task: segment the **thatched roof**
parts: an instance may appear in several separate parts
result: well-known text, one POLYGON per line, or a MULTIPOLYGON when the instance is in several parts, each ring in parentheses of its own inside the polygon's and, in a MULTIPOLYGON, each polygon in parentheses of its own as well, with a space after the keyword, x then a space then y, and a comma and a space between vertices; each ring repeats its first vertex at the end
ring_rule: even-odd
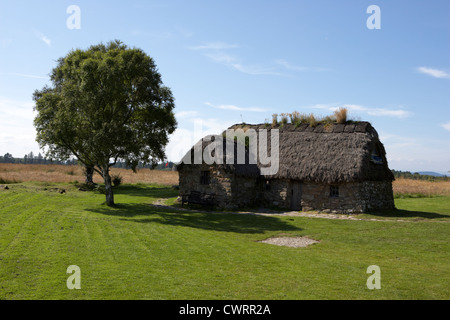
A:
MULTIPOLYGON (((277 174, 263 177, 269 179, 287 179, 317 182, 332 183, 371 180, 369 181, 394 180, 393 175, 388 167, 384 146, 379 140, 376 130, 367 122, 354 122, 345 124, 319 124, 314 127, 304 124, 297 126, 290 124, 273 128, 279 130, 279 169, 277 174), (374 161, 373 152, 377 154, 379 161, 374 161)), ((219 165, 242 176, 255 177, 259 175, 258 170, 263 166, 259 163, 255 165, 219 165)), ((266 129, 270 138, 271 127, 266 124, 257 125, 236 124, 229 129, 254 129, 257 133, 261 129, 266 129)), ((203 148, 211 142, 202 144, 203 148)), ((178 169, 182 170, 183 164, 178 169)))

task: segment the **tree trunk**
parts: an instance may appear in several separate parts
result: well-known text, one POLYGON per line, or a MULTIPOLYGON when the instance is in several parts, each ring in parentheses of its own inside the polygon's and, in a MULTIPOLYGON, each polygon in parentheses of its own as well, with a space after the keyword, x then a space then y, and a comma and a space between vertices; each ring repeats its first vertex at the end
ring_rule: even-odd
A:
POLYGON ((91 186, 95 185, 94 184, 93 180, 94 168, 89 166, 85 166, 84 170, 85 178, 85 184, 91 186))
POLYGON ((105 184, 105 190, 106 200, 106 204, 109 206, 114 206, 114 197, 112 187, 111 178, 109 174, 109 168, 103 170, 103 176, 105 184))

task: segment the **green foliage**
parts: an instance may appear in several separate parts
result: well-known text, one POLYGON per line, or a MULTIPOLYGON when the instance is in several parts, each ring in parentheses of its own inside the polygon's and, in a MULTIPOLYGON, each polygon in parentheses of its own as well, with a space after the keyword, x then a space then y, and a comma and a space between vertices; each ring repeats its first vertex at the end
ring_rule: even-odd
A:
POLYGON ((314 115, 314 114, 311 113, 309 116, 309 125, 310 127, 314 127, 318 125, 318 122, 314 115))
POLYGON ((113 204, 112 193, 108 187, 110 183, 109 167, 115 164, 118 159, 123 159, 134 171, 140 161, 154 164, 165 158, 164 146, 168 143, 168 136, 176 129, 176 122, 173 111, 174 107, 174 99, 169 88, 164 86, 153 59, 140 49, 129 48, 118 40, 105 44, 92 46, 86 50, 73 50, 66 57, 58 59, 58 63, 51 73, 52 86, 35 91, 33 96, 37 113, 34 123, 37 131, 37 141, 41 147, 48 147, 47 157, 61 159, 66 159, 73 155, 82 163, 96 168, 95 170, 105 178, 108 204, 113 204))
POLYGON ((123 180, 123 177, 119 174, 115 174, 117 175, 112 175, 112 182, 115 187, 116 187, 122 184, 123 180))
POLYGON ((273 114, 272 117, 272 127, 275 127, 278 123, 278 114, 273 114))
POLYGON ((282 113, 281 116, 281 124, 284 125, 288 123, 288 118, 289 114, 285 113, 282 113))

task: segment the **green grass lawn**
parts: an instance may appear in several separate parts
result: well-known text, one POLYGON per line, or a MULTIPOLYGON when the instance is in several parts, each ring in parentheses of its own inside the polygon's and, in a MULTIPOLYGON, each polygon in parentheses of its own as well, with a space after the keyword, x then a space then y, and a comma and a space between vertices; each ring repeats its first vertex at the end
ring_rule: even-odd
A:
POLYGON ((218 213, 186 212, 157 208, 150 205, 155 199, 175 197, 177 192, 167 187, 140 185, 124 185, 115 190, 116 208, 104 206, 104 195, 94 192, 82 192, 70 185, 63 185, 66 194, 60 194, 54 189, 61 186, 28 183, 11 185, 9 190, 0 190, 0 299, 446 299, 450 298, 449 236, 450 206, 449 197, 396 199, 398 211, 360 215, 368 219, 375 218, 393 221, 359 221, 280 216, 270 216, 218 213), (307 236, 321 242, 305 248, 289 248, 260 243, 258 241, 280 234, 286 236, 307 236), (381 272, 381 290, 369 290, 365 284, 369 275, 365 272, 370 265, 379 265, 381 272), (66 271, 69 265, 78 265, 81 271, 81 290, 69 290, 65 284, 69 275, 66 271))

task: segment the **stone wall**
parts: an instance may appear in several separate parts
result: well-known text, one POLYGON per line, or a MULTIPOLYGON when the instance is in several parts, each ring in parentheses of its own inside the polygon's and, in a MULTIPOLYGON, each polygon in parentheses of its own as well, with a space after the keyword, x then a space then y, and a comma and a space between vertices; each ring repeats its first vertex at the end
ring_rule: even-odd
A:
POLYGON ((198 191, 204 193, 215 194, 215 205, 221 208, 235 209, 241 207, 255 204, 258 186, 256 179, 240 177, 235 175, 215 166, 203 164, 201 165, 194 165, 184 166, 179 173, 179 194, 182 195, 188 194, 192 191, 198 191), (200 183, 202 171, 210 171, 210 183, 206 185, 200 183))
MULTIPOLYGON (((266 181, 252 178, 241 177, 214 166, 204 164, 185 166, 179 173, 179 183, 180 195, 188 194, 192 191, 215 194, 215 204, 220 208, 236 209, 247 206, 263 206, 289 209, 291 202, 291 184, 289 180, 278 179, 270 180, 270 188, 266 188, 266 181), (207 186, 200 183, 201 171, 210 171, 210 182, 207 186)), ((392 185, 391 181, 367 181, 359 183, 346 183, 336 184, 339 188, 339 197, 330 197, 330 185, 315 183, 302 183, 301 204, 303 211, 318 210, 324 212, 355 213, 379 209, 390 209, 395 207, 393 198, 392 185)))
POLYGON ((365 203, 366 212, 367 211, 379 209, 394 209, 395 207, 393 195, 392 182, 390 181, 365 181, 360 184, 360 190, 361 198, 365 203))
POLYGON ((302 210, 306 211, 313 210, 317 210, 325 212, 356 213, 379 209, 391 209, 395 207, 393 198, 392 183, 389 181, 367 181, 359 183, 350 183, 336 184, 339 188, 339 197, 330 197, 330 185, 323 184, 307 183, 303 184, 302 197, 302 210))
POLYGON ((263 198, 264 200, 263 205, 271 207, 289 208, 290 198, 287 196, 289 195, 288 190, 289 184, 289 180, 277 179, 269 180, 269 188, 266 187, 266 181, 263 181, 263 198))

